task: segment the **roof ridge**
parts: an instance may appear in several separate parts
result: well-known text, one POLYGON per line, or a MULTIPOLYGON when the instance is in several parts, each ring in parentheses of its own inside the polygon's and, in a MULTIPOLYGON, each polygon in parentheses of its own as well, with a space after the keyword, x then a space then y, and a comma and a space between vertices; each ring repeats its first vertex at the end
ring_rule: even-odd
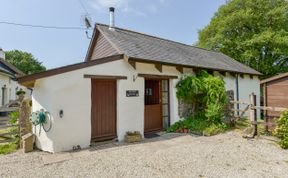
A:
MULTIPOLYGON (((156 36, 140 32, 135 31, 128 29, 117 27, 113 27, 116 29, 120 30, 134 33, 150 37, 155 38, 157 39, 166 41, 179 44, 182 45, 188 46, 189 47, 196 48, 198 49, 207 51, 212 52, 219 54, 223 54, 223 53, 216 51, 211 50, 200 47, 187 44, 176 41, 175 41, 161 37, 156 36)), ((96 23, 96 27, 98 25, 102 26, 109 27, 109 25, 100 23, 96 23)))

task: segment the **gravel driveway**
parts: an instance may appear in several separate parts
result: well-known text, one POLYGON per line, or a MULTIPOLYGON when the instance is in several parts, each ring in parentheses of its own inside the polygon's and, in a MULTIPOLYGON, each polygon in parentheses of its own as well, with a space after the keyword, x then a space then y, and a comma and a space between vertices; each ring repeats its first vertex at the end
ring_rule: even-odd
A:
POLYGON ((70 153, 52 154, 37 151, 27 154, 23 154, 19 152, 4 156, 0 156, 0 177, 70 177, 105 177, 109 178, 130 177, 166 177, 180 178, 191 177, 254 177, 288 177, 288 152, 279 148, 274 142, 263 139, 257 139, 247 140, 242 138, 240 132, 232 131, 227 133, 211 137, 198 137, 187 135, 166 134, 161 137, 147 140, 141 143, 128 145, 122 144, 115 145, 111 144, 95 147, 93 149, 70 153))

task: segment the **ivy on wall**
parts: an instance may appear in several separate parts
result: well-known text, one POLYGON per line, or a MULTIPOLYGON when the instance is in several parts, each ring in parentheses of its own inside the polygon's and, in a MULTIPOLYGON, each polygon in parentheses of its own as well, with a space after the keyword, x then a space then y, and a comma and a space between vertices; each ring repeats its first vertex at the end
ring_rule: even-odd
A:
POLYGON ((222 123, 222 118, 225 116, 223 111, 226 105, 226 96, 225 83, 222 78, 213 76, 209 74, 205 71, 201 71, 196 73, 196 75, 187 75, 182 78, 178 83, 176 87, 177 89, 177 95, 178 99, 191 106, 192 112, 191 111, 192 116, 196 116, 195 115, 203 117, 203 119, 210 123, 222 123))

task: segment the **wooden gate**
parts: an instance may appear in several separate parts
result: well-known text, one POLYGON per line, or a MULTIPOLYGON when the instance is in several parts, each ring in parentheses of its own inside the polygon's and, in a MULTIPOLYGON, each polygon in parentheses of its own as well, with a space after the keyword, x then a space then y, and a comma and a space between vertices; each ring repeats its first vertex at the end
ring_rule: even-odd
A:
POLYGON ((146 79, 145 82, 145 111, 144 132, 146 133, 150 132, 159 131, 163 129, 162 118, 162 106, 161 97, 162 99, 161 92, 161 80, 152 80, 146 79))
POLYGON ((91 115, 91 140, 94 141, 98 141, 112 139, 117 137, 116 126, 116 80, 107 80, 91 79, 91 98, 92 102, 91 115))
POLYGON ((242 105, 246 105, 245 109, 237 109, 230 108, 231 112, 237 112, 237 115, 232 118, 234 122, 245 117, 244 115, 247 113, 249 113, 249 119, 253 128, 253 132, 251 137, 253 137, 254 138, 257 134, 258 136, 258 125, 262 124, 265 128, 265 132, 269 133, 272 129, 273 131, 276 126, 276 123, 274 122, 269 122, 268 118, 264 117, 266 121, 262 122, 257 119, 257 110, 271 111, 276 112, 282 112, 288 109, 288 108, 279 107, 275 107, 257 106, 256 103, 256 95, 253 93, 249 95, 249 101, 229 101, 229 103, 233 104, 237 104, 238 106, 237 108, 239 108, 240 103, 242 105))

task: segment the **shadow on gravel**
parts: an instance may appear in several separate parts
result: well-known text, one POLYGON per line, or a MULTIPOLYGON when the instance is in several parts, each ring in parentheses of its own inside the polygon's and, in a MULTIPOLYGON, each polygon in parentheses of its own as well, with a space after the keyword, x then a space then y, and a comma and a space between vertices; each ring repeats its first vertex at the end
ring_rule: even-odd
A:
POLYGON ((89 149, 89 151, 94 151, 106 149, 117 147, 133 145, 149 143, 161 141, 170 140, 175 138, 190 135, 188 136, 195 137, 195 138, 200 136, 196 135, 190 134, 172 133, 161 132, 157 133, 153 133, 153 135, 148 134, 142 141, 138 142, 130 143, 124 142, 120 142, 113 140, 114 141, 98 142, 91 143, 91 145, 89 149))

